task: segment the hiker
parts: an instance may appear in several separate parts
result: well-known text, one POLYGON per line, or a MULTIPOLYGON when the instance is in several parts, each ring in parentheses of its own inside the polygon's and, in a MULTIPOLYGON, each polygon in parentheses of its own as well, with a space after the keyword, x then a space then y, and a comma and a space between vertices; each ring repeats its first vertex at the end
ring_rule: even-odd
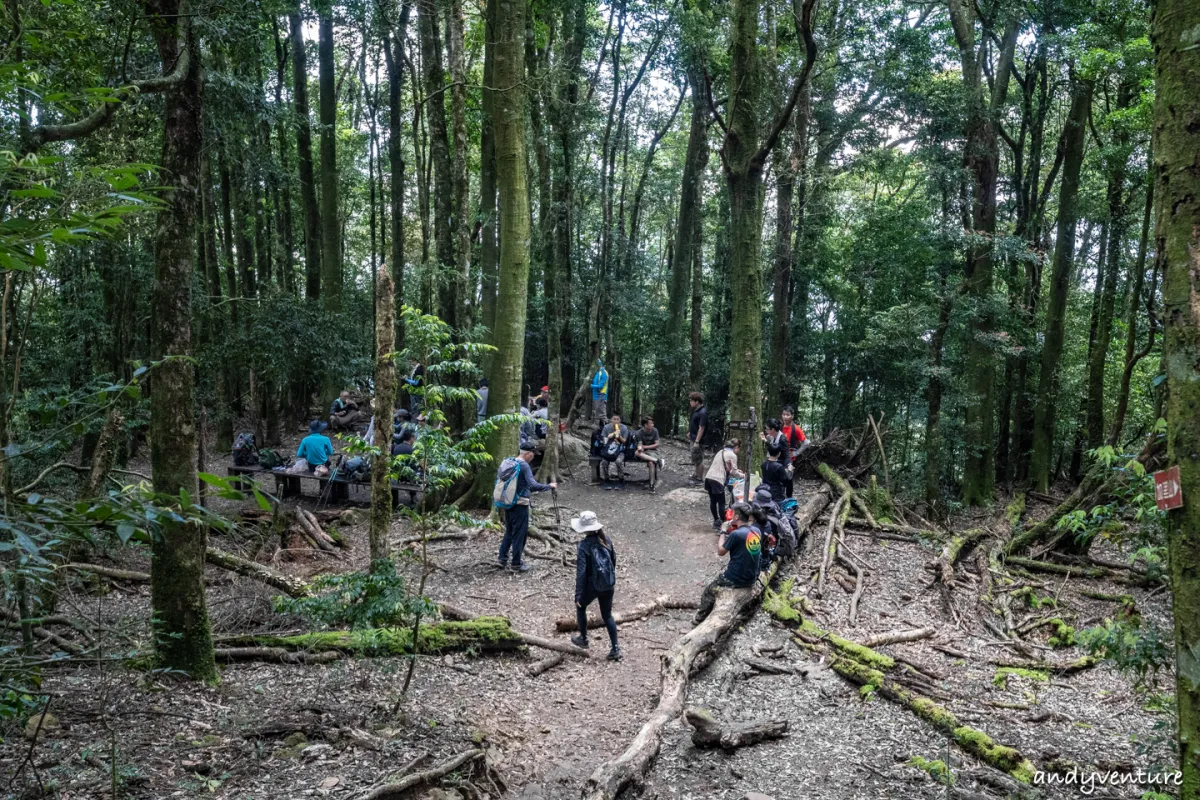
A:
POLYGON ((327 464, 334 452, 331 439, 322 432, 328 427, 328 423, 320 420, 311 420, 309 427, 309 434, 302 439, 296 453, 296 462, 289 472, 310 472, 318 476, 323 476, 329 472, 327 464))
POLYGON ((410 403, 411 410, 414 417, 420 417, 423 406, 423 395, 420 393, 414 393, 411 389, 420 389, 424 384, 425 367, 419 360, 413 362, 414 366, 413 370, 410 376, 404 378, 405 384, 409 387, 410 403))
POLYGON ((601 467, 606 489, 613 488, 609 485, 610 477, 609 464, 616 464, 619 484, 619 488, 624 488, 624 478, 623 469, 626 453, 626 445, 630 436, 628 428, 622 424, 620 414, 612 414, 609 424, 605 425, 601 432, 601 436, 603 444, 601 467))
POLYGON ((753 501, 753 507, 756 511, 761 510, 765 515, 768 527, 759 526, 764 533, 769 533, 774 535, 776 541, 775 552, 784 557, 791 557, 798 545, 798 538, 797 523, 794 516, 783 511, 781 506, 772 497, 770 489, 766 485, 760 484, 756 489, 753 501))
POLYGON ((521 413, 522 419, 519 429, 519 439, 522 444, 528 443, 532 445, 537 453, 543 452, 546 445, 546 432, 548 427, 543 418, 538 417, 535 413, 529 413, 527 409, 523 408, 521 413))
POLYGON ((607 397, 609 376, 603 365, 602 360, 597 360, 598 366, 591 384, 594 417, 599 423, 607 418, 607 397))
POLYGON ((489 390, 488 385, 488 380, 482 377, 479 382, 477 392, 478 396, 476 406, 477 424, 484 422, 487 416, 487 407, 489 390))
POLYGON ((704 478, 704 484, 710 498, 710 508, 713 518, 713 528, 717 530, 721 529, 725 514, 726 487, 730 477, 744 477, 744 473, 737 466, 737 458, 741 443, 739 439, 733 438, 726 443, 724 448, 715 456, 704 478))
POLYGON ((537 397, 545 400, 548 408, 550 400, 550 387, 547 385, 542 386, 539 394, 537 397))
POLYGON ((786 440, 781 431, 781 422, 775 418, 768 418, 764 424, 765 430, 760 433, 760 438, 768 448, 773 446, 780 450, 780 460, 785 468, 790 462, 789 449, 786 440))
POLYGON ((791 481, 788 471, 782 461, 783 453, 778 444, 767 442, 767 458, 762 462, 761 469, 762 484, 768 487, 771 498, 777 502, 782 502, 786 496, 786 487, 791 481))
POLYGON ((532 416, 536 419, 545 421, 545 423, 538 423, 544 427, 548 427, 549 414, 548 407, 548 397, 541 395, 534 398, 534 409, 532 416))
POLYGON ((789 480, 785 488, 786 497, 792 497, 794 488, 792 480, 794 477, 795 461, 801 453, 812 445, 799 425, 795 423, 794 418, 795 411, 793 406, 785 405, 781 411, 781 433, 788 444, 790 455, 789 462, 785 465, 789 472, 789 480))
MULTIPOLYGON (((557 489, 557 483, 542 484, 537 481, 530 467, 536 451, 531 443, 521 443, 518 457, 506 460, 501 464, 497 474, 497 484, 506 484, 513 480, 513 505, 505 507, 505 532, 498 555, 499 568, 508 568, 510 548, 512 555, 512 570, 523 573, 529 570, 529 565, 522 560, 529 526, 530 492, 543 492, 557 489)), ((498 485, 493 498, 500 489, 498 485)))
POLYGON ((406 455, 410 455, 414 454, 415 432, 412 428, 405 427, 398 433, 394 434, 391 452, 391 456, 406 455))
POLYGON ((577 547, 576 581, 575 594, 576 617, 579 633, 571 638, 571 643, 584 649, 589 646, 587 630, 587 608, 594 600, 598 602, 600 614, 608 633, 611 648, 607 658, 612 661, 620 661, 622 657, 617 638, 617 626, 611 612, 615 585, 616 556, 613 545, 593 511, 583 511, 579 516, 571 520, 572 529, 585 535, 577 547))
POLYGON ((360 410, 358 404, 351 399, 350 392, 343 390, 330 406, 329 426, 335 431, 350 430, 364 416, 360 410))
POLYGON ((634 435, 636 442, 635 458, 648 464, 649 490, 654 493, 657 480, 657 472, 665 466, 665 461, 657 455, 661 437, 651 417, 647 416, 641 419, 641 426, 634 435))
POLYGON ((689 481, 698 484, 704 480, 703 465, 703 453, 702 442, 707 426, 707 411, 702 393, 693 391, 689 395, 690 416, 688 438, 691 443, 691 456, 694 472, 689 481))
POLYGON ((718 541, 717 552, 718 556, 730 555, 728 566, 712 581, 705 588, 700 601, 700 606, 693 621, 696 626, 702 623, 712 611, 716 600, 717 587, 729 587, 742 588, 752 586, 759 576, 762 545, 761 531, 752 523, 753 509, 748 503, 736 503, 734 507, 729 531, 723 531, 718 541))

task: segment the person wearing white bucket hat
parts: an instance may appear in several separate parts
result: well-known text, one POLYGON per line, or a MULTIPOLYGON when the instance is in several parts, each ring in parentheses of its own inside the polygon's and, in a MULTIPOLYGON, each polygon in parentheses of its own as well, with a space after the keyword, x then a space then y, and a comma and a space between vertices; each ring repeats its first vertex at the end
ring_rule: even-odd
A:
POLYGON ((587 626, 587 608, 594 599, 598 602, 601 617, 608 632, 611 648, 607 658, 613 661, 620 661, 622 656, 617 639, 617 627, 611 612, 615 585, 616 556, 612 541, 604 534, 603 527, 593 511, 584 511, 570 521, 573 531, 584 534, 584 538, 578 543, 575 598, 578 635, 572 637, 572 643, 583 648, 588 647, 587 626))

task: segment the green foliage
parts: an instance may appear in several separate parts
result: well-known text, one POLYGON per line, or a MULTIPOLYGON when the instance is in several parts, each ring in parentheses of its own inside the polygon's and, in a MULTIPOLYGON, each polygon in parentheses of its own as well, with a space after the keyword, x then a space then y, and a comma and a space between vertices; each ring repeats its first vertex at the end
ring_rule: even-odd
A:
POLYGON ((1117 620, 1105 620, 1102 625, 1079 631, 1077 637, 1080 644, 1091 653, 1112 662, 1120 672, 1132 676, 1137 687, 1143 689, 1153 688, 1157 683, 1158 671, 1173 664, 1174 654, 1170 645, 1171 635, 1139 616, 1117 620))
POLYGON ((428 599, 411 595, 403 577, 397 573, 395 562, 389 559, 374 562, 368 571, 344 573, 320 576, 312 585, 313 596, 299 598, 279 597, 273 602, 277 611, 300 615, 326 628, 347 627, 353 630, 381 628, 410 624, 419 611, 424 617, 430 615, 435 607, 428 599))
POLYGON ((915 767, 925 772, 938 783, 949 786, 954 785, 954 778, 948 765, 943 760, 928 760, 918 755, 914 755, 908 760, 908 765, 915 767))

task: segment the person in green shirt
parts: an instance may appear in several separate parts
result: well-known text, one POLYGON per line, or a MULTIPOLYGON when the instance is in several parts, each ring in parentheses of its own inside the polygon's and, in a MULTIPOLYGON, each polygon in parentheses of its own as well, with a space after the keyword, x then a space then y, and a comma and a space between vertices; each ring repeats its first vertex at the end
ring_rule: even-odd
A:
POLYGON ((297 451, 296 459, 304 459, 308 464, 310 471, 326 464, 333 454, 333 448, 331 440, 322 433, 329 424, 320 420, 312 420, 309 426, 309 435, 302 439, 297 451))

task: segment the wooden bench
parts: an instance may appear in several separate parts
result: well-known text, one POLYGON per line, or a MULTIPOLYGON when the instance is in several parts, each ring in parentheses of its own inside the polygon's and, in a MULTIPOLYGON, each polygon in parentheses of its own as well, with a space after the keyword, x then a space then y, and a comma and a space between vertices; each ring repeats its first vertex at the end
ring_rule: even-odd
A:
MULTIPOLYGON (((356 501, 351 492, 352 487, 365 487, 368 496, 364 503, 369 504, 369 492, 371 484, 370 480, 349 480, 339 477, 319 476, 309 473, 296 473, 267 469, 255 466, 229 466, 228 473, 237 489, 250 489, 247 481, 259 476, 269 475, 274 478, 276 498, 285 499, 304 496, 304 481, 313 481, 316 485, 316 497, 324 495, 328 486, 328 502, 348 503, 356 501)), ((415 506, 423 488, 414 484, 392 481, 391 490, 393 507, 401 505, 401 495, 406 491, 409 496, 409 505, 415 506)))
MULTIPOLYGON (((641 466, 647 468, 647 476, 645 480, 650 487, 657 485, 658 464, 635 458, 626 459, 622 468, 622 473, 626 480, 629 480, 629 471, 631 466, 641 466)), ((591 469, 593 485, 602 483, 601 470, 601 464, 603 460, 600 456, 589 454, 588 458, 591 469)), ((610 475, 614 468, 610 466, 610 475)), ((637 482, 642 482, 639 478, 637 482)))

